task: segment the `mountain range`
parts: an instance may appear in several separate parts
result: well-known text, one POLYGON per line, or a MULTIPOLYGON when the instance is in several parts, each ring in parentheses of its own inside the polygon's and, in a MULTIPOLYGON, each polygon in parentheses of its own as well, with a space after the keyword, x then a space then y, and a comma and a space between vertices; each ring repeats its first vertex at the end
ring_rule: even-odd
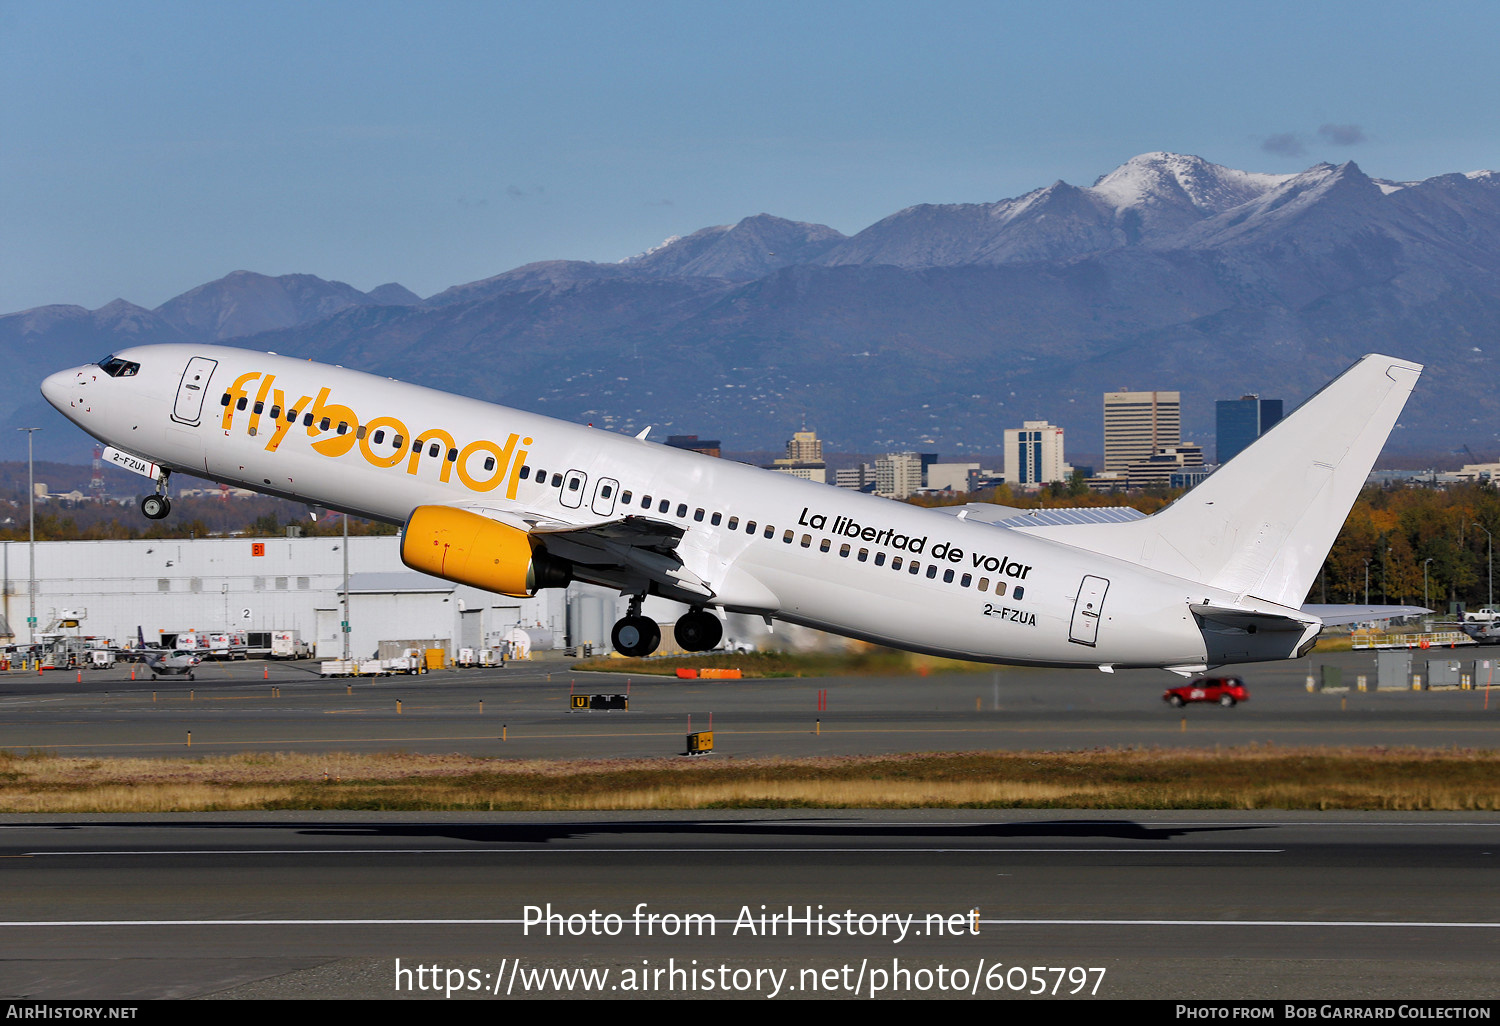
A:
MULTIPOLYGON (((999 451, 1002 429, 1043 417, 1066 428, 1069 450, 1101 450, 1102 392, 1119 388, 1180 390, 1186 431, 1212 447, 1213 401, 1251 392, 1295 404, 1365 352, 1382 351, 1429 365, 1389 446, 1394 453, 1446 452, 1468 446, 1489 459, 1500 446, 1500 328, 1500 173, 1484 171, 1403 182, 1371 178, 1352 162, 1282 176, 1235 170, 1196 157, 1161 152, 1138 155, 1085 188, 1059 181, 1016 198, 977 204, 920 204, 892 214, 855 235, 763 214, 681 236, 618 263, 557 260, 531 264, 422 298, 394 283, 366 292, 307 274, 270 277, 240 270, 147 310, 119 299, 103 307, 49 306, 0 316, 0 350, 18 370, 0 380, 0 419, 7 428, 42 423, 37 454, 76 463, 88 457, 87 441, 45 408, 35 387, 44 374, 134 344, 157 341, 233 344, 354 366, 609 429, 718 436, 729 449, 775 449, 805 422, 835 451, 936 450, 948 458, 999 451)), ((25 451, 19 433, 0 430, 0 457, 25 451)))

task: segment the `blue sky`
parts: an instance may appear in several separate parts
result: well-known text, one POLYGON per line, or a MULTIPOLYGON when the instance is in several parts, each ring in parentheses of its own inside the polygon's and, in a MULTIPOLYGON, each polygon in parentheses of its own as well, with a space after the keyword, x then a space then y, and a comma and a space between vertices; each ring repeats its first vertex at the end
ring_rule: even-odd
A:
POLYGON ((1406 179, 1500 166, 1494 43, 1500 36, 1500 3, 871 3, 867 2, 184 3, 0 0, 0 313, 55 302, 97 307, 119 296, 148 307, 235 269, 320 275, 366 289, 395 280, 423 295, 543 258, 618 260, 675 235, 765 212, 854 232, 911 203, 995 201, 1062 179, 1085 185, 1138 152, 1172 149, 1243 169, 1282 172, 1351 159, 1375 177, 1406 179))

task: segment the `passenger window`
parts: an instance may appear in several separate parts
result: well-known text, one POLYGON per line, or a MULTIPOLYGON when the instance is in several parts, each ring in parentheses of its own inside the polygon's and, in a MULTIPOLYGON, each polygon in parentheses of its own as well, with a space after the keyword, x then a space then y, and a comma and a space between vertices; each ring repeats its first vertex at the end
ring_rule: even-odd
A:
POLYGON ((428 453, 429 457, 437 457, 440 453, 441 448, 438 443, 434 442, 429 446, 428 453))
POLYGON ((331 426, 331 418, 326 417, 321 419, 318 426, 320 431, 328 431, 331 426))
POLYGON ((495 463, 494 457, 487 457, 484 463, 484 471, 491 471, 494 469, 495 463))
POLYGON ((989 579, 986 577, 981 577, 978 583, 978 590, 981 592, 987 592, 989 587, 989 579))
POLYGON ((831 543, 829 539, 823 538, 820 543, 820 552, 826 553, 830 551, 831 543))
POLYGON ((1022 599, 1024 595, 1024 587, 1019 585, 1012 590, 1012 598, 1016 600, 1022 599))
POLYGON ((578 491, 582 482, 579 477, 573 477, 568 480, 568 487, 570 491, 578 491))
POLYGON ((628 504, 632 501, 633 497, 632 491, 627 490, 621 493, 621 500, 622 504, 628 504))
POLYGON ((712 515, 710 519, 711 525, 718 526, 722 520, 722 514, 716 511, 712 515))
POLYGON ((737 516, 731 516, 726 525, 728 530, 733 531, 738 529, 739 521, 737 516))
POLYGON ((562 477, 560 473, 554 472, 551 477, 551 483, 552 487, 560 487, 562 482, 562 477))
POLYGON ((811 544, 811 539, 810 535, 804 534, 801 540, 801 547, 805 548, 809 548, 811 544))
POLYGON ((961 587, 967 588, 971 586, 972 579, 973 579, 971 574, 965 573, 960 580, 961 587))
MULTIPOLYGON (((705 515, 705 509, 699 508, 694 511, 693 518, 695 522, 703 522, 705 515)), ((685 510, 685 507, 680 507, 680 510, 685 510)), ((680 511, 678 515, 682 515, 680 511)))
POLYGON ((221 406, 228 407, 232 401, 230 393, 225 392, 221 399, 221 406))
POLYGON ((877 566, 883 566, 886 559, 886 554, 882 551, 876 553, 874 560, 874 564, 877 566))
POLYGON ((314 419, 312 413, 310 412, 303 415, 303 425, 306 427, 312 427, 314 419))
POLYGON ((527 465, 523 465, 519 473, 519 478, 522 480, 528 480, 530 476, 530 467, 527 465))
POLYGON ((665 514, 669 512, 670 506, 670 501, 664 499, 659 501, 658 512, 665 514))
POLYGON ((642 508, 649 509, 652 503, 652 497, 649 495, 644 495, 641 500, 641 504, 642 508))
POLYGON ((349 429, 349 426, 347 422, 340 422, 337 429, 337 434, 342 435, 347 433, 349 429))
POLYGON ((795 534, 792 530, 785 530, 783 538, 784 543, 790 544, 794 541, 795 534))
POLYGON ((840 557, 848 557, 852 548, 847 542, 841 545, 839 553, 840 557))
POLYGON ((248 399, 245 397, 240 397, 236 404, 236 409, 240 411, 247 409, 248 403, 248 399))
POLYGON ((458 448, 450 448, 447 453, 447 461, 451 463, 457 462, 458 454, 458 448))
POLYGON ((937 564, 932 564, 927 567, 926 577, 929 579, 935 579, 937 572, 937 564))
POLYGON ((257 401, 254 405, 252 412, 258 415, 264 412, 264 401, 257 401))
POLYGON ((383 428, 374 432, 372 439, 373 443, 378 444, 382 443, 384 440, 384 433, 383 428))
POLYGON ((1005 596, 1007 589, 1007 583, 1004 581, 996 581, 994 593, 997 596, 1005 596))
POLYGON ((748 521, 746 525, 746 533, 752 535, 756 533, 757 525, 756 521, 748 521))
POLYGON ((764 529, 763 536, 767 539, 771 539, 774 535, 774 526, 768 524, 764 529))
POLYGON ((944 583, 952 583, 955 576, 955 571, 951 568, 949 568, 944 571, 943 579, 944 583))
POLYGON ((356 438, 363 441, 367 434, 367 429, 365 425, 360 425, 356 431, 356 438))
POLYGON ((686 518, 688 509, 685 504, 678 503, 676 514, 677 518, 686 518))
POLYGON ((857 560, 863 562, 868 561, 869 550, 865 548, 861 548, 858 553, 857 560))
POLYGON ((299 411, 292 409, 287 412, 287 419, 289 424, 295 423, 299 415, 299 411))
POLYGON ((891 564, 893 570, 900 571, 903 564, 903 557, 896 556, 898 557, 893 557, 891 564))
POLYGON ((917 575, 920 571, 920 563, 913 559, 908 566, 908 572, 912 575, 917 575))
MULTIPOLYGON (((602 498, 607 499, 611 497, 613 493, 612 485, 604 484, 600 491, 602 498)), ((485 469, 488 470, 492 469, 493 458, 487 461, 485 469)))
POLYGON ((280 406, 272 405, 269 416, 274 420, 278 419, 282 412, 280 406))

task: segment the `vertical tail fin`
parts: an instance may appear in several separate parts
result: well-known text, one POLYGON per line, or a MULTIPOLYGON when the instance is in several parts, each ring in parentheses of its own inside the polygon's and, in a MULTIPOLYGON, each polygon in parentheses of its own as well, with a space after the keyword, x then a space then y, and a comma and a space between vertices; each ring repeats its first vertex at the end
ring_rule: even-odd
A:
POLYGON ((1167 573, 1240 595, 1294 607, 1301 605, 1420 374, 1420 365, 1388 356, 1368 355, 1344 372, 1190 492, 1155 515, 1131 523, 1037 530, 1068 544, 1138 562, 1167 573))

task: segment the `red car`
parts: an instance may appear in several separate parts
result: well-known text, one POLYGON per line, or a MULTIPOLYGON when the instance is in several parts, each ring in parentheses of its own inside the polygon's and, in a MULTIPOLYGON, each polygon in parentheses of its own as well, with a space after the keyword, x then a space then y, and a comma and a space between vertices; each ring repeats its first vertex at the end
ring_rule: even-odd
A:
POLYGON ((1186 685, 1166 690, 1162 699, 1178 709, 1190 702, 1215 702, 1226 707, 1231 707, 1240 702, 1248 700, 1248 692, 1242 679, 1236 676, 1214 678, 1204 677, 1195 679, 1186 685))

